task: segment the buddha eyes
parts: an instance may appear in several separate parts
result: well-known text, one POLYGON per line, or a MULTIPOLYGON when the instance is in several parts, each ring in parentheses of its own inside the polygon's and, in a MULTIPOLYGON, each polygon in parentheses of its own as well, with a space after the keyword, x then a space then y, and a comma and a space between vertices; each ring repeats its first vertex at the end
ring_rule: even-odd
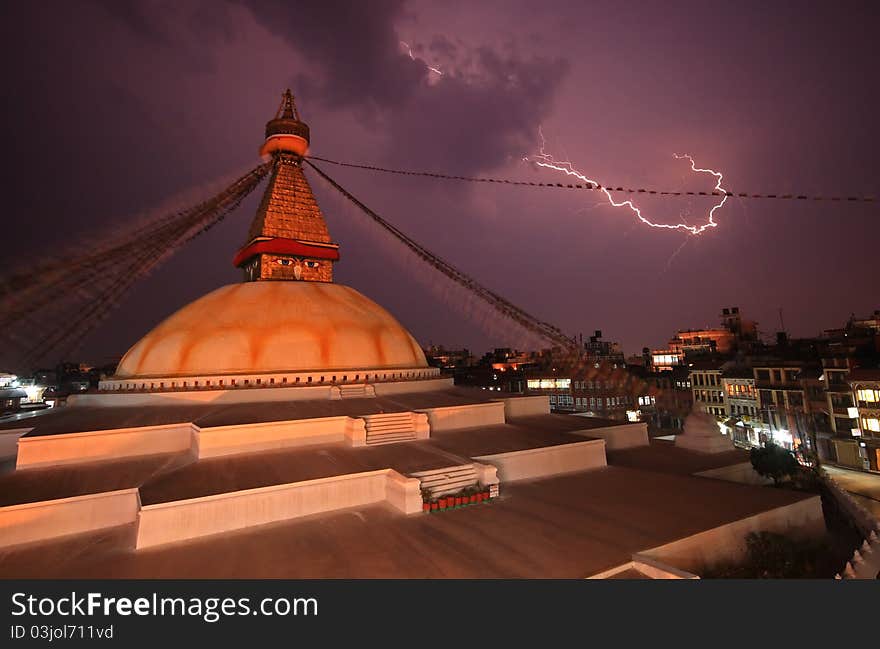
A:
MULTIPOLYGON (((290 266, 294 264, 294 260, 285 258, 276 259, 276 263, 283 266, 290 266)), ((318 268, 320 264, 315 261, 304 261, 303 263, 310 268, 318 268)))

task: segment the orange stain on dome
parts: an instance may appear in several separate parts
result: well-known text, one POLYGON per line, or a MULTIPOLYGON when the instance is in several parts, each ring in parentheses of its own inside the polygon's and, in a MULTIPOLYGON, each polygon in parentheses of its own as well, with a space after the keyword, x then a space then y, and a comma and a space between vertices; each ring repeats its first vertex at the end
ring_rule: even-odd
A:
POLYGON ((165 320, 131 349, 121 361, 117 373, 119 377, 200 375, 242 372, 303 371, 327 369, 402 367, 408 368, 427 367, 424 355, 409 333, 383 308, 351 288, 335 284, 302 282, 254 282, 220 288, 186 306, 165 320))

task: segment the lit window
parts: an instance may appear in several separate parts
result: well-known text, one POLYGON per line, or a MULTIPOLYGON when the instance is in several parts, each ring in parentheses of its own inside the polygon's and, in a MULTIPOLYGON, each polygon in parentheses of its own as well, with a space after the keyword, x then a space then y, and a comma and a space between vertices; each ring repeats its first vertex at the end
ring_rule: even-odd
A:
POLYGON ((863 417, 862 420, 863 428, 868 431, 876 432, 880 432, 880 419, 876 418, 871 418, 863 417))

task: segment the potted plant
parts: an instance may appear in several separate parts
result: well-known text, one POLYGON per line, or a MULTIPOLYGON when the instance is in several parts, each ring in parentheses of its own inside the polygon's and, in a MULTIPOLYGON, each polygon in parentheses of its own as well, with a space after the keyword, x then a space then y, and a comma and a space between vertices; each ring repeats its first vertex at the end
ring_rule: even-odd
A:
POLYGON ((454 505, 459 508, 462 504, 462 495, 460 491, 459 493, 454 496, 454 505))
POLYGON ((434 512, 439 510, 439 504, 437 500, 432 500, 430 504, 431 506, 431 511, 434 512))
POLYGON ((421 496, 423 504, 423 512, 430 512, 431 508, 431 501, 430 492, 425 489, 421 489, 421 496))
POLYGON ((476 486, 469 487, 469 503, 474 504, 478 502, 478 490, 476 486))
POLYGON ((439 498, 439 506, 440 510, 445 510, 447 507, 448 502, 448 498, 444 496, 444 497, 439 498))

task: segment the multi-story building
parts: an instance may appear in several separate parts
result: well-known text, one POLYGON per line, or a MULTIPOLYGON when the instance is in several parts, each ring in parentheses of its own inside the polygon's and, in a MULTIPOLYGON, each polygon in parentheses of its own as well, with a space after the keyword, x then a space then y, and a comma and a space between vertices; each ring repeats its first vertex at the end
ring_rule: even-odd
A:
POLYGON ((473 365, 474 359, 469 350, 465 349, 450 350, 440 345, 431 345, 423 350, 428 361, 433 366, 448 370, 473 365))
POLYGON ((650 350, 650 367, 655 372, 663 372, 672 371, 677 368, 685 366, 684 361, 684 355, 678 351, 667 348, 650 350))
POLYGON ((571 371, 528 371, 526 383, 528 393, 548 395, 552 409, 559 412, 579 412, 591 414, 595 416, 623 421, 628 419, 627 411, 635 411, 636 393, 644 390, 643 382, 620 366, 614 367, 606 363, 598 363, 598 367, 593 364, 571 371))
POLYGON ((726 356, 737 350, 744 351, 752 348, 757 342, 757 331, 755 322, 743 319, 738 307, 723 308, 720 317, 722 326, 718 328, 687 329, 679 330, 664 348, 651 350, 650 355, 651 368, 655 371, 668 371, 678 366, 685 365, 686 361, 705 356, 726 356))
POLYGON ((584 354, 588 360, 594 363, 604 363, 609 364, 613 367, 619 367, 625 365, 625 360, 624 355, 618 343, 609 341, 602 340, 602 330, 596 330, 587 343, 583 343, 584 354))
POLYGON ((755 364, 753 368, 757 400, 759 423, 761 432, 776 443, 790 450, 800 449, 805 450, 812 448, 807 422, 808 404, 802 380, 805 362, 784 360, 764 360, 755 364))
POLYGON ((647 423, 652 431, 678 431, 682 429, 684 420, 691 411, 693 404, 688 368, 680 367, 660 372, 651 372, 642 364, 627 364, 627 372, 641 380, 643 388, 636 395, 632 406, 634 410, 627 412, 627 416, 647 423))
POLYGON ((842 437, 848 440, 851 431, 854 426, 850 412, 853 402, 849 377, 854 362, 852 358, 837 356, 838 357, 822 358, 823 379, 826 396, 825 412, 827 413, 831 432, 835 437, 842 437))
POLYGON ((874 332, 876 334, 880 334, 880 310, 874 310, 870 316, 863 318, 852 318, 849 324, 852 328, 866 330, 874 332))
POLYGON ((726 328, 712 328, 710 329, 700 329, 680 330, 668 345, 669 349, 686 357, 695 355, 714 354, 728 354, 733 350, 735 339, 735 334, 726 328))
POLYGON ((854 417, 856 425, 851 429, 852 441, 845 445, 842 441, 837 445, 839 463, 871 471, 880 471, 880 369, 860 369, 852 369, 849 378, 851 388, 851 396, 855 405, 851 407, 851 413, 854 417))
POLYGON ((703 403, 710 414, 714 415, 721 421, 727 417, 724 387, 722 383, 722 374, 721 363, 715 362, 696 362, 690 365, 689 377, 694 401, 703 403))
POLYGON ((764 441, 755 426, 758 419, 758 402, 754 374, 750 367, 732 367, 724 370, 721 378, 725 396, 727 420, 726 424, 731 433, 733 441, 738 445, 746 447, 760 446, 764 441))

